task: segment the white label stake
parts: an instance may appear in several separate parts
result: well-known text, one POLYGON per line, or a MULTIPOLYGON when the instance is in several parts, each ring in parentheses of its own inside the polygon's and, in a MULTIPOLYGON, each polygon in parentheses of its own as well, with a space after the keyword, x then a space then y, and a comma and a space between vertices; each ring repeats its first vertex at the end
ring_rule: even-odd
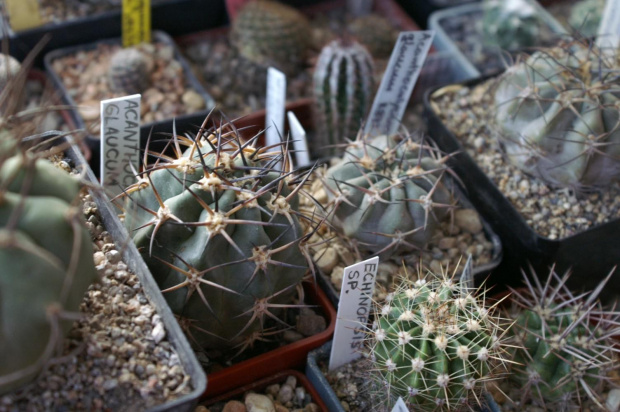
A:
POLYGON ((408 102, 425 60, 432 43, 434 31, 410 31, 408 32, 401 32, 390 58, 389 63, 383 77, 365 126, 364 132, 368 135, 393 134, 397 132, 408 102))
POLYGON ((620 1, 616 0, 607 0, 601 15, 601 21, 598 28, 596 44, 599 48, 608 48, 614 52, 618 47, 620 43, 620 1))
POLYGON ((101 182, 105 189, 113 196, 121 193, 123 189, 135 182, 135 176, 132 170, 131 165, 137 168, 139 163, 141 94, 128 96, 101 101, 101 182))
POLYGON ((402 397, 399 397, 393 408, 391 412, 408 412, 409 410, 406 405, 402 397))
POLYGON ((367 323, 371 308, 372 297, 379 261, 379 257, 374 257, 365 261, 346 267, 344 273, 331 352, 329 366, 330 371, 340 366, 359 358, 366 333, 367 323))
POLYGON ((266 133, 265 137, 267 146, 279 144, 284 131, 285 108, 286 94, 286 76, 281 72, 269 66, 267 76, 266 111, 266 133))
POLYGON ((311 164, 305 130, 304 129, 294 113, 294 112, 288 110, 287 116, 293 144, 296 163, 296 167, 302 167, 311 164))

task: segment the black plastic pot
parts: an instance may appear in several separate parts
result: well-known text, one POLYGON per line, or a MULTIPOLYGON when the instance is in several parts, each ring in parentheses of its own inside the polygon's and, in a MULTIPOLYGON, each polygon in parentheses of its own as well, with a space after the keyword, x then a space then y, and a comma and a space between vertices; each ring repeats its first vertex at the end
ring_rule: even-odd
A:
MULTIPOLYGON (((187 62, 182 56, 172 39, 166 33, 159 31, 153 31, 153 41, 164 43, 174 47, 174 58, 180 63, 183 68, 186 84, 200 94, 206 104, 206 109, 189 114, 179 116, 174 119, 178 130, 197 130, 211 108, 215 107, 215 102, 196 78, 187 62)), ((77 104, 69 94, 60 77, 53 68, 54 60, 83 51, 96 49, 99 44, 120 44, 122 39, 116 38, 93 43, 56 50, 46 54, 44 58, 45 68, 56 88, 61 91, 63 103, 76 108, 77 104)), ((143 123, 140 129, 142 148, 152 130, 153 134, 161 132, 168 133, 172 132, 172 119, 154 122, 143 123)), ((99 175, 100 151, 100 136, 88 136, 86 141, 92 152, 91 166, 97 176, 99 175)), ((70 111, 76 127, 82 129, 86 127, 85 122, 76 109, 70 111)))
MULTIPOLYGON (((489 282, 501 286, 519 286, 521 281, 521 269, 531 265, 536 272, 545 277, 550 266, 555 264, 556 272, 563 273, 571 268, 573 273, 567 284, 571 289, 594 289, 602 278, 608 274, 620 261, 620 217, 562 239, 550 239, 535 232, 509 200, 468 154, 459 140, 443 123, 430 105, 430 98, 437 88, 426 92, 424 103, 425 115, 431 135, 442 151, 459 153, 450 158, 449 165, 459 177, 472 203, 499 236, 504 248, 504 258, 499 268, 494 271, 489 282)), ((603 300, 612 296, 620 289, 620 272, 616 272, 601 295, 603 300)), ((479 78, 462 84, 471 88, 489 78, 479 78)))
MULTIPOLYGON (((71 20, 56 24, 47 24, 40 27, 17 32, 8 29, 10 45, 12 55, 22 60, 45 35, 50 34, 50 40, 42 51, 45 52, 60 48, 92 42, 106 38, 117 37, 121 35, 121 13, 120 9, 78 19, 71 20)), ((153 0, 151 10, 152 28, 165 31, 173 35, 178 35, 219 26, 226 23, 227 18, 224 4, 224 0, 167 0, 157 1, 153 0)), ((38 58, 37 65, 42 65, 42 58, 38 58)), ((5 20, 4 24, 9 27, 5 20)))
POLYGON ((474 2, 480 0, 398 0, 398 2, 403 9, 411 16, 422 29, 426 29, 429 17, 434 11, 463 4, 474 2))

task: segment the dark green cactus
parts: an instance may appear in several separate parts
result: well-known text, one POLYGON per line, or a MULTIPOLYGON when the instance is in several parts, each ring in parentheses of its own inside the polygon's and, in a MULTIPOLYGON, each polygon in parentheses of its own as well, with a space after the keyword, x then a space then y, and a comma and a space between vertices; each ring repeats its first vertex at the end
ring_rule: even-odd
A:
POLYGON ((619 68, 617 54, 605 55, 595 46, 576 41, 549 49, 544 49, 535 53, 525 61, 510 68, 498 80, 495 95, 497 133, 511 161, 526 172, 542 179, 552 186, 572 188, 576 190, 594 186, 605 186, 620 176, 620 106, 619 78, 616 74, 619 68))
POLYGON ((379 375, 379 385, 386 394, 387 406, 391 407, 400 396, 412 410, 428 411, 471 410, 471 406, 480 402, 482 392, 486 383, 499 377, 505 372, 504 363, 507 359, 505 340, 506 322, 494 313, 494 308, 486 308, 484 291, 476 290, 446 274, 429 272, 416 281, 405 279, 393 293, 388 294, 384 303, 377 307, 375 324, 367 339, 374 373, 379 375))
POLYGON ((317 62, 313 77, 315 98, 319 129, 317 146, 321 148, 323 155, 336 155, 336 145, 344 143, 347 139, 354 140, 371 105, 374 91, 373 64, 372 58, 366 49, 357 42, 350 40, 335 40, 323 48, 317 62))
POLYGON ((239 347, 243 349, 262 337, 268 320, 284 324, 279 318, 282 306, 291 304, 302 279, 308 270, 307 253, 299 246, 304 236, 298 211, 298 192, 301 187, 291 180, 287 154, 277 149, 256 148, 250 143, 240 144, 239 138, 230 126, 223 126, 208 136, 198 135, 195 140, 175 136, 171 142, 176 151, 173 157, 161 155, 158 161, 147 166, 136 184, 126 189, 125 223, 171 307, 196 345, 206 349, 239 347))
POLYGON ((407 253, 417 249, 423 249, 430 239, 438 223, 445 218, 454 204, 454 199, 442 180, 444 174, 449 172, 440 154, 430 146, 417 141, 410 135, 396 135, 389 137, 384 135, 368 140, 360 138, 346 147, 343 159, 327 171, 323 183, 333 208, 330 217, 332 225, 346 236, 356 240, 360 249, 384 256, 407 253))
POLYGON ((108 70, 108 81, 112 91, 127 94, 135 94, 144 92, 150 86, 152 65, 145 53, 133 47, 118 50, 111 58, 108 70))
POLYGON ((482 23, 482 29, 486 43, 511 51, 528 47, 533 46, 538 42, 541 35, 541 20, 537 11, 527 0, 485 0, 483 3, 483 9, 484 13, 482 23))

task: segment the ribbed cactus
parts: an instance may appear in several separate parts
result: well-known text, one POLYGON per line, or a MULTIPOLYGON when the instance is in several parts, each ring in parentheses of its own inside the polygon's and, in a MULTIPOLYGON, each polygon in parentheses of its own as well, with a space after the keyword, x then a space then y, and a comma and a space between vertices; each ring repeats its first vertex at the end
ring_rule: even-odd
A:
POLYGON ((511 51, 535 45, 539 39, 541 30, 541 22, 537 12, 526 0, 485 0, 483 4, 484 13, 482 23, 482 30, 487 43, 498 46, 503 49, 511 51))
POLYGON ((579 406, 586 400, 590 399, 604 409, 601 389, 604 383, 612 381, 607 372, 617 368, 617 338, 620 334, 618 327, 620 320, 620 312, 604 310, 598 298, 609 277, 600 283, 594 291, 574 296, 565 285, 568 275, 560 277, 552 270, 546 282, 542 283, 534 276, 534 284, 525 276, 527 288, 523 291, 513 291, 512 298, 516 304, 512 316, 516 323, 512 330, 516 352, 510 377, 522 388, 522 404, 529 398, 550 410, 571 410, 579 406))
POLYGON ((311 39, 310 25, 305 16, 292 7, 271 0, 254 0, 248 2, 239 12, 232 23, 231 40, 242 56, 251 61, 263 66, 272 66, 288 74, 295 74, 306 57, 307 50, 311 39))
POLYGON ((323 48, 318 59, 313 76, 314 91, 319 132, 317 138, 317 147, 321 147, 323 155, 335 154, 337 149, 333 146, 346 142, 346 139, 354 139, 371 105, 374 91, 373 67, 373 61, 367 50, 358 43, 352 40, 335 40, 323 48))
POLYGON ((496 379, 505 372, 504 363, 507 358, 504 338, 506 322, 494 314, 494 308, 485 307, 485 291, 476 290, 446 274, 429 272, 416 281, 405 279, 393 293, 388 294, 384 303, 377 307, 375 323, 367 338, 373 365, 373 372, 379 375, 379 385, 387 396, 387 401, 390 408, 400 396, 412 410, 428 411, 471 410, 471 406, 481 402, 481 394, 487 382, 496 379))
POLYGON ((365 46, 374 58, 388 58, 391 54, 399 33, 394 27, 390 21, 383 17, 375 14, 368 15, 359 17, 351 21, 347 27, 349 32, 355 39, 365 46))
POLYGON ((160 155, 158 161, 147 166, 136 183, 125 191, 125 224, 143 255, 174 313, 178 315, 194 343, 203 348, 229 349, 234 346, 243 349, 262 337, 267 321, 275 321, 276 325, 286 323, 278 318, 283 306, 292 303, 298 287, 308 268, 307 254, 299 246, 304 235, 299 220, 297 195, 301 186, 291 181, 287 155, 278 149, 255 148, 253 143, 240 144, 239 138, 230 126, 223 126, 208 136, 199 135, 193 140, 175 135, 169 145, 175 149, 175 156, 160 155))
POLYGON ((438 223, 445 218, 454 204, 453 196, 441 180, 448 170, 438 151, 409 135, 396 135, 388 137, 384 135, 368 140, 360 138, 346 147, 343 159, 327 171, 322 182, 332 205, 330 219, 333 226, 349 238, 357 239, 359 249, 383 256, 406 253, 418 249, 423 249, 430 239, 438 223))
POLYGON ((111 90, 115 92, 130 94, 143 93, 150 85, 150 73, 152 69, 152 63, 146 55, 141 51, 132 47, 118 50, 112 57, 109 64, 108 73, 108 80, 111 90))
POLYGON ((620 177, 620 103, 619 78, 615 73, 620 69, 616 53, 612 56, 604 55, 594 46, 574 42, 563 46, 538 51, 525 61, 510 68, 499 78, 495 92, 495 120, 497 124, 497 133, 511 161, 524 171, 542 179, 553 186, 570 187, 576 190, 591 186, 603 186, 620 177))
POLYGON ((602 14, 605 7, 605 0, 581 0, 572 6, 568 20, 569 26, 573 29, 577 30, 582 36, 588 37, 592 37, 598 34, 598 30, 600 23, 602 14))

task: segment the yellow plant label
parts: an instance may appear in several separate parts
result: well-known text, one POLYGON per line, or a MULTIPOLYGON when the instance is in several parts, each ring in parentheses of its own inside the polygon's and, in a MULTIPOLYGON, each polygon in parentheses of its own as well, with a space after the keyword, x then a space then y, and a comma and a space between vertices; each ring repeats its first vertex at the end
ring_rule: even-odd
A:
POLYGON ((42 20, 39 7, 39 0, 5 0, 5 3, 10 21, 11 28, 15 31, 19 31, 37 27, 42 25, 42 20))
POLYGON ((130 47, 145 42, 147 43, 151 41, 151 13, 150 0, 123 0, 122 5, 122 35, 123 47, 130 47))

